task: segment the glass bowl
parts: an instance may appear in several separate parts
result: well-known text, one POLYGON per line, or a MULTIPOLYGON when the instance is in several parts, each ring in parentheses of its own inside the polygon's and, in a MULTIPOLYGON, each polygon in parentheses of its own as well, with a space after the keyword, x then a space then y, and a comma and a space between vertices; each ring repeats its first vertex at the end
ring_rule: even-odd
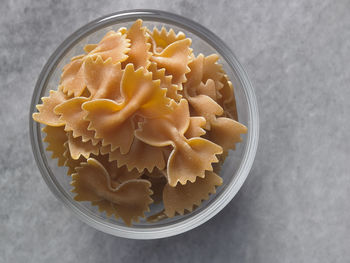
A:
MULTIPOLYGON (((32 97, 29 122, 32 148, 36 162, 46 183, 56 197, 60 200, 84 222, 97 229, 116 236, 138 239, 150 239, 161 238, 176 235, 190 230, 202 224, 211 218, 226 206, 239 190, 248 175, 254 159, 257 147, 259 125, 257 104, 252 86, 246 73, 227 45, 214 34, 202 26, 182 16, 156 10, 133 10, 115 13, 105 16, 87 24, 68 37, 56 50, 49 59, 41 72, 32 97), (202 53, 206 55, 214 53, 220 54, 220 62, 234 85, 239 121, 248 127, 248 133, 243 136, 243 142, 237 145, 237 149, 230 152, 222 167, 220 175, 223 179, 223 185, 217 188, 217 193, 213 195, 194 211, 183 216, 178 216, 154 223, 147 223, 144 219, 128 228, 124 223, 113 218, 109 218, 103 213, 99 213, 96 207, 92 206, 87 202, 75 202, 71 192, 70 177, 66 176, 66 168, 57 166, 57 160, 51 160, 50 153, 45 150, 46 146, 43 142, 42 125, 33 121, 31 115, 36 111, 35 105, 41 102, 41 97, 48 95, 49 90, 57 88, 62 68, 74 56, 83 53, 83 46, 89 43, 97 43, 105 33, 112 29, 116 30, 120 27, 128 27, 138 18, 142 19, 145 25, 150 28, 163 26, 182 32, 192 39, 192 46, 194 54, 202 53)), ((150 215, 160 210, 158 205, 152 205, 150 215)))

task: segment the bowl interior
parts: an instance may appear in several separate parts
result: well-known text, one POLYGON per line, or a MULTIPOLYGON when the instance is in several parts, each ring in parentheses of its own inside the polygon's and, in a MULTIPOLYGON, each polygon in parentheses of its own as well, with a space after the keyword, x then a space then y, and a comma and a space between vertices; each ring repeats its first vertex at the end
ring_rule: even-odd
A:
MULTIPOLYGON (((129 228, 123 222, 112 217, 107 217, 105 213, 99 213, 96 206, 91 206, 89 202, 77 202, 73 200, 72 186, 70 185, 71 179, 67 174, 67 168, 57 166, 57 159, 51 159, 51 153, 45 150, 47 145, 42 140, 45 135, 41 131, 42 125, 31 121, 33 132, 34 152, 44 178, 54 193, 78 214, 86 222, 101 230, 120 236, 135 237, 140 233, 140 238, 148 238, 159 237, 163 235, 146 237, 149 232, 168 230, 185 222, 191 224, 191 219, 205 215, 205 213, 211 213, 220 206, 220 200, 229 196, 228 192, 232 190, 232 186, 236 183, 243 168, 242 161, 248 158, 248 145, 252 126, 251 117, 251 108, 245 84, 242 80, 241 72, 232 66, 232 61, 216 47, 209 43, 207 39, 193 29, 183 25, 181 23, 159 18, 158 16, 144 16, 139 15, 110 20, 106 23, 97 27, 86 27, 84 33, 73 35, 71 41, 62 48, 59 55, 51 58, 51 64, 46 70, 44 77, 39 81, 33 97, 33 104, 40 104, 40 98, 49 94, 49 90, 56 90, 58 85, 63 66, 69 62, 71 58, 83 53, 83 48, 86 44, 98 42, 109 30, 116 30, 121 27, 128 27, 138 18, 142 18, 145 26, 152 30, 154 26, 159 29, 163 26, 168 29, 172 28, 175 32, 182 31, 192 40, 193 53, 197 56, 200 52, 207 56, 216 52, 220 57, 219 63, 221 63, 233 84, 237 106, 239 121, 248 127, 249 133, 243 136, 243 142, 237 145, 236 151, 230 151, 222 167, 220 175, 223 179, 223 185, 217 189, 217 193, 213 195, 200 206, 191 213, 183 216, 178 216, 154 223, 148 223, 143 219, 129 228)), ((151 211, 145 215, 154 214, 163 208, 159 205, 151 205, 151 211)), ((186 230, 177 230, 173 234, 185 231, 186 230)), ((213 216, 208 214, 207 218, 213 216)))

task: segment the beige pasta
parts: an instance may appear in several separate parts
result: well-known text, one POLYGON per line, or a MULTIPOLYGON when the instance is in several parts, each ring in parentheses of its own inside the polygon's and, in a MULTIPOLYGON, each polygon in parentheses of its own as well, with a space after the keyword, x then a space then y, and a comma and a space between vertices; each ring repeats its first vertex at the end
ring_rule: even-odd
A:
POLYGON ((148 217, 147 222, 153 223, 166 218, 189 213, 216 192, 216 188, 222 184, 222 178, 217 174, 229 151, 235 149, 237 143, 242 141, 241 134, 247 133, 247 129, 243 124, 239 123, 233 86, 219 61, 217 53, 207 56, 200 53, 196 56, 191 47, 192 41, 184 33, 164 28, 151 30, 143 26, 142 20, 138 20, 130 27, 107 32, 99 43, 85 45, 84 54, 74 57, 63 68, 60 82, 56 91, 51 90, 49 96, 42 98, 42 104, 37 105, 38 112, 33 114, 34 120, 45 125, 43 131, 46 135, 43 141, 48 144, 47 148, 58 161, 58 166, 67 166, 75 201, 89 202, 102 213, 122 219, 128 226, 146 216, 153 202, 164 206, 164 210, 148 217))

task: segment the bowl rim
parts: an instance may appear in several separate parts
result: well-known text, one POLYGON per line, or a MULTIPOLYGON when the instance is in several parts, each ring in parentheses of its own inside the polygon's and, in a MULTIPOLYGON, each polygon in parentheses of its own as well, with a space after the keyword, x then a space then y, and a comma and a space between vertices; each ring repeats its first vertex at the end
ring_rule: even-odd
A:
POLYGON ((135 9, 117 12, 106 15, 86 24, 66 38, 57 48, 47 61, 42 70, 36 83, 31 102, 29 116, 29 127, 31 144, 34 157, 38 167, 45 182, 54 195, 60 200, 82 221, 95 228, 106 233, 121 237, 135 239, 151 239, 162 238, 176 235, 190 230, 204 223, 214 216, 226 206, 238 192, 248 175, 253 163, 257 149, 259 133, 259 117, 257 103, 253 87, 245 70, 228 46, 217 36, 209 30, 196 22, 182 16, 164 11, 149 9, 135 9), (32 120, 32 114, 35 110, 35 106, 40 100, 43 91, 53 71, 56 67, 61 57, 65 54, 79 41, 86 36, 102 28, 112 25, 116 22, 122 22, 133 21, 138 18, 167 23, 178 26, 200 37, 219 52, 223 56, 230 67, 236 71, 238 80, 240 81, 246 97, 248 108, 248 119, 249 127, 246 139, 247 141, 242 160, 234 178, 226 187, 219 199, 215 200, 205 209, 194 215, 180 222, 176 222, 167 226, 160 226, 145 228, 133 228, 114 225, 106 221, 100 220, 91 213, 84 213, 60 188, 58 183, 48 167, 47 163, 41 154, 39 143, 40 138, 40 125, 32 120))

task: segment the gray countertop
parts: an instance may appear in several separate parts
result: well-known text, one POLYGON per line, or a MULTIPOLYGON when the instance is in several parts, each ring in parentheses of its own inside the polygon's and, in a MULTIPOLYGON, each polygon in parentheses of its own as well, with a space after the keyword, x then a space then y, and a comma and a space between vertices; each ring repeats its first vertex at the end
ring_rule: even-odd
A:
POLYGON ((0 11, 0 111, 2 126, 0 133, 1 148, 0 162, 0 262, 219 262, 349 262, 350 256, 350 89, 350 4, 349 0, 275 1, 176 1, 43 1, 17 1, 3 0, 0 11), (45 62, 61 41, 82 25, 104 14, 131 8, 152 8, 171 11, 195 20, 218 34, 232 49, 251 77, 258 99, 261 123, 260 141, 255 163, 247 180, 232 202, 221 212, 207 223, 187 233, 166 239, 147 241, 128 240, 107 235, 82 223, 55 198, 42 179, 31 152, 28 131, 28 109, 35 82, 45 62))

